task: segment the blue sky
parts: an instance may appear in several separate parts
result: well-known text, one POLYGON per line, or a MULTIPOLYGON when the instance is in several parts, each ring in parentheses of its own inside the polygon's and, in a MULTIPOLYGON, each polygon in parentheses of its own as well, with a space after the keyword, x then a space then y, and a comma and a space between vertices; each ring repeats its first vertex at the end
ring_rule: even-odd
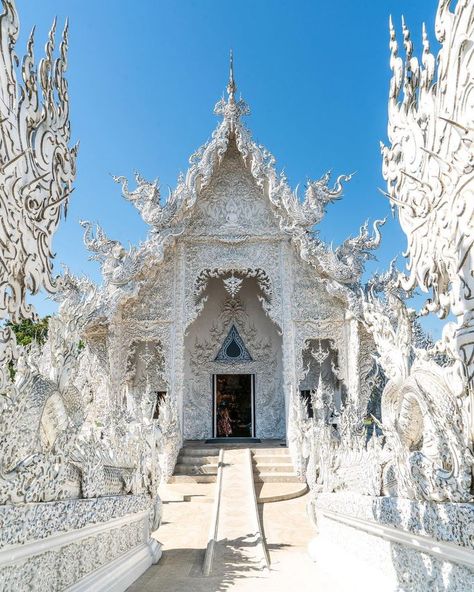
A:
MULTIPOLYGON (((145 238, 147 230, 137 211, 121 198, 120 189, 112 180, 110 174, 131 176, 136 169, 149 178, 159 177, 165 195, 169 186, 174 187, 178 173, 186 170, 188 157, 209 137, 218 122, 212 108, 226 87, 229 49, 234 49, 237 86, 253 111, 247 122, 256 140, 262 143, 276 156, 278 168, 284 168, 293 187, 330 169, 336 174, 358 172, 347 186, 344 199, 331 206, 320 228, 323 239, 337 244, 356 231, 364 220, 389 216, 377 260, 368 270, 385 269, 393 256, 403 250, 407 242, 378 187, 383 188, 379 143, 386 135, 389 77, 388 18, 391 13, 399 32, 401 14, 405 14, 417 51, 421 51, 421 25, 424 19, 434 46, 435 0, 335 0, 326 3, 319 0, 245 0, 238 2, 210 0, 143 0, 132 2, 121 0, 17 0, 22 29, 16 53, 22 56, 28 31, 36 24, 36 55, 39 60, 52 18, 57 14, 60 26, 68 15, 70 21, 69 82, 73 139, 80 140, 77 179, 66 222, 62 224, 54 240, 57 264, 66 263, 76 275, 84 273, 99 281, 98 265, 87 260, 78 219, 98 220, 112 239, 135 243, 145 238)), ((41 296, 34 299, 40 315, 52 311, 56 306, 41 296)))

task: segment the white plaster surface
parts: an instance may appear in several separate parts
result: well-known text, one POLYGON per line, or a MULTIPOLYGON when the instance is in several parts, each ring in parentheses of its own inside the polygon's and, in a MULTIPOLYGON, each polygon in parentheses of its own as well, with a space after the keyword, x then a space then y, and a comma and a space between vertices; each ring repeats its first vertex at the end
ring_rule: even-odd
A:
MULTIPOLYGON (((212 504, 196 502, 175 502, 165 503, 163 525, 156 534, 162 543, 164 552, 159 564, 151 568, 129 588, 129 592, 155 592, 160 589, 169 592, 217 592, 230 590, 241 592, 273 592, 293 590, 300 592, 320 591, 329 592, 354 592, 367 589, 363 580, 354 580, 351 574, 337 566, 337 557, 331 565, 311 562, 306 548, 308 541, 315 535, 305 512, 308 495, 292 500, 261 505, 260 514, 271 561, 270 570, 261 570, 251 563, 235 567, 235 557, 226 558, 218 575, 204 577, 201 570, 209 521, 211 517, 212 504)), ((190 484, 188 494, 193 494, 197 500, 202 486, 198 484, 190 484)))

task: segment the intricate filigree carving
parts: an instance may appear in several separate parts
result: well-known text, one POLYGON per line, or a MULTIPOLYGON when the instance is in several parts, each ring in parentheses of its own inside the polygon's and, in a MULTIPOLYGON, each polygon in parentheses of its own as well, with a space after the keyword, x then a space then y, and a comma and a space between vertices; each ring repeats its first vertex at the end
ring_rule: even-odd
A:
POLYGON ((469 501, 473 498, 470 492, 472 459, 468 446, 467 421, 461 398, 463 391, 462 369, 458 360, 447 367, 438 366, 432 352, 415 348, 413 341, 413 311, 408 310, 398 295, 387 293, 385 301, 377 299, 372 291, 364 303, 364 316, 369 330, 373 335, 379 355, 379 362, 389 380, 383 392, 381 407, 384 433, 387 439, 387 448, 393 455, 384 470, 384 491, 389 494, 436 501, 469 501))
POLYGON ((0 18, 1 38, 0 62, 2 75, 0 89, 1 96, 0 107, 2 138, 0 143, 2 223, 1 227, 2 261, 0 276, 0 314, 2 318, 32 318, 34 311, 26 302, 26 292, 37 293, 42 287, 51 292, 55 290, 55 284, 52 275, 52 238, 58 226, 61 215, 66 209, 75 176, 76 147, 70 148, 69 103, 67 84, 64 75, 67 64, 68 26, 64 29, 58 57, 54 60, 54 51, 56 22, 52 27, 46 47, 46 54, 40 63, 38 73, 34 63, 32 33, 28 41, 27 51, 22 64, 22 82, 18 81, 14 48, 19 32, 19 22, 14 2, 5 0, 0 18))
POLYGON ((388 133, 391 145, 382 147, 384 177, 387 181, 388 194, 393 206, 397 208, 401 225, 408 238, 409 275, 403 280, 406 290, 418 285, 425 291, 432 290, 433 296, 426 304, 424 312, 437 312, 443 319, 451 311, 459 320, 454 328, 456 348, 466 367, 470 381, 474 373, 473 358, 473 309, 472 246, 474 170, 472 166, 473 150, 474 109, 472 99, 474 88, 473 64, 474 54, 470 41, 474 36, 474 7, 469 3, 457 1, 452 13, 453 2, 440 1, 436 19, 436 36, 442 46, 437 59, 432 55, 426 31, 423 27, 423 51, 421 62, 413 54, 413 46, 408 28, 402 23, 405 62, 398 54, 399 49, 393 25, 390 22, 390 42, 392 75, 389 98, 389 120, 388 133))

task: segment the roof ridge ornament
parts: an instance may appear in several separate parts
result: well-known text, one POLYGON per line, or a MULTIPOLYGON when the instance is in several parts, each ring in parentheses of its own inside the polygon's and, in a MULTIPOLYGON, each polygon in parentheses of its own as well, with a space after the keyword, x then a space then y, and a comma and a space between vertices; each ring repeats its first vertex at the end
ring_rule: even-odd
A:
POLYGON ((229 75, 229 81, 227 87, 227 91, 229 99, 229 102, 235 102, 235 93, 237 89, 235 82, 234 76, 233 57, 233 51, 231 48, 230 52, 229 75))
POLYGON ((247 103, 240 97, 238 101, 235 100, 235 94, 237 90, 237 86, 235 82, 234 71, 234 64, 233 51, 230 49, 229 70, 229 80, 226 88, 228 96, 226 101, 224 97, 223 97, 217 102, 214 108, 214 113, 223 117, 225 124, 229 127, 230 131, 234 131, 236 127, 241 126, 240 117, 250 114, 250 109, 247 103))

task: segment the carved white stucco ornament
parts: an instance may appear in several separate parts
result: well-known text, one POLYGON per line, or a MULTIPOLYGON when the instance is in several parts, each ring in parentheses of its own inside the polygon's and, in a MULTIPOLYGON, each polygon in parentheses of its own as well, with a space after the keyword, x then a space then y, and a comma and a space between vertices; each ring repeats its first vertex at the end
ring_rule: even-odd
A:
MULTIPOLYGON (((1 68, 0 80, 2 140, 0 144, 0 184, 2 224, 0 231, 2 246, 0 318, 18 321, 23 318, 35 318, 35 312, 26 301, 27 294, 44 288, 50 292, 58 290, 52 275, 52 237, 66 208, 75 175, 76 147, 70 148, 69 99, 64 74, 67 63, 68 28, 66 24, 59 50, 59 56, 54 59, 55 22, 50 32, 45 55, 36 71, 33 53, 33 34, 31 34, 21 68, 22 82, 17 80, 17 66, 14 48, 19 32, 18 16, 13 2, 5 0, 0 18, 1 68)), ((57 460, 42 453, 31 433, 36 425, 38 439, 41 418, 45 405, 54 391, 51 383, 39 376, 37 347, 22 352, 17 348, 14 335, 8 326, 2 330, 0 358, 2 362, 0 373, 2 423, 0 427, 0 500, 20 501, 25 495, 27 499, 54 499, 64 488, 65 474, 57 460), (9 375, 9 363, 17 370, 14 384, 9 375)), ((62 385, 66 382, 72 352, 63 350, 63 357, 54 380, 62 385)), ((56 437, 49 433, 50 450, 56 437)), ((57 436, 65 422, 58 420, 57 436)), ((51 400, 50 413, 55 404, 51 400)))
MULTIPOLYGON (((408 291, 418 286, 425 291, 432 290, 432 298, 426 302, 422 314, 434 312, 444 319, 451 311, 458 321, 445 324, 442 338, 431 356, 413 348, 412 323, 405 308, 397 298, 389 298, 389 304, 399 312, 397 322, 393 324, 374 298, 365 305, 366 318, 371 325, 381 358, 381 363, 390 379, 382 397, 382 411, 387 433, 398 439, 397 455, 412 456, 411 475, 404 476, 405 489, 413 488, 427 499, 463 501, 471 498, 471 468, 472 464, 474 347, 472 257, 474 170, 472 166, 474 155, 474 106, 472 102, 474 87, 474 4, 460 0, 455 3, 443 0, 439 4, 436 19, 436 36, 441 45, 437 60, 431 55, 427 32, 423 26, 423 53, 421 62, 414 56, 410 32, 403 20, 402 27, 405 61, 398 55, 399 49, 393 25, 390 20, 391 78, 389 101, 389 148, 382 145, 383 171, 392 205, 397 208, 401 225, 408 238, 409 275, 400 277, 401 286, 408 291), (440 366, 434 354, 441 351, 450 363, 440 366)), ((403 461, 396 467, 403 472, 403 461)))
MULTIPOLYGON (((473 340, 471 326, 472 257, 470 237, 473 231, 472 199, 473 171, 471 164, 473 156, 471 137, 474 113, 470 99, 474 85, 473 71, 474 9, 473 4, 459 1, 451 13, 452 2, 441 1, 437 13, 437 37, 442 44, 437 72, 425 30, 423 34, 424 51, 421 65, 414 56, 407 26, 402 22, 406 61, 398 57, 398 47, 393 27, 390 21, 390 38, 392 77, 389 102, 389 135, 391 148, 382 147, 384 173, 393 205, 398 208, 401 224, 408 237, 409 277, 400 277, 393 262, 386 274, 373 276, 361 298, 363 327, 374 340, 377 352, 361 356, 360 371, 364 368, 364 360, 374 359, 388 380, 381 397, 381 422, 375 418, 374 436, 366 441, 365 430, 359 431, 361 416, 353 401, 347 402, 335 429, 315 427, 308 469, 318 476, 313 485, 314 491, 335 492, 337 488, 438 502, 467 502, 473 500, 472 485, 472 404, 466 396, 471 389, 473 340), (408 309, 404 302, 418 285, 424 290, 433 289, 433 297, 421 313, 436 311, 444 318, 451 310, 458 318, 458 323, 446 323, 441 341, 435 344, 422 333, 415 311, 408 309), (363 481, 363 466, 373 469, 373 480, 363 481), (383 431, 383 439, 377 434, 380 427, 383 431)), ((358 401, 368 400, 362 385, 358 401)))
POLYGON ((443 319, 451 312, 458 322, 445 330, 454 337, 449 346, 464 365, 470 388, 474 374, 473 292, 473 276, 472 237, 474 229, 474 170, 472 164, 474 156, 474 105, 472 99, 474 84, 474 52, 472 44, 474 37, 474 7, 472 3, 460 0, 455 3, 445 0, 439 2, 436 18, 436 36, 441 46, 437 59, 431 53, 427 32, 423 26, 423 53, 420 61, 413 53, 413 45, 407 25, 402 21, 403 44, 405 51, 405 60, 401 59, 394 27, 390 21, 391 75, 388 134, 391 146, 382 146, 383 174, 387 181, 388 195, 399 216, 400 223, 408 239, 409 275, 401 279, 406 290, 418 286, 424 291, 432 290, 432 296, 426 303, 424 313, 435 312, 443 319))
MULTIPOLYGON (((52 257, 51 242, 61 216, 65 212, 75 174, 76 147, 70 148, 69 103, 67 84, 64 75, 67 63, 68 26, 64 29, 58 57, 54 58, 56 22, 52 27, 46 47, 46 54, 36 69, 33 52, 33 32, 29 37, 26 54, 21 66, 21 81, 18 80, 17 59, 14 50, 19 31, 19 22, 14 2, 5 1, 0 19, 0 94, 0 113, 2 136, 0 143, 1 177, 0 192, 2 219, 0 238, 2 246, 0 272, 0 319, 34 318, 35 312, 26 300, 28 293, 36 294, 42 287, 51 292, 56 288, 52 273, 52 257)), ((8 326, 0 331, 0 385, 3 390, 8 387, 8 375, 5 371, 9 362, 15 355, 14 337, 8 326)))
MULTIPOLYGON (((0 333, 0 507, 2 530, 0 552, 0 589, 15 589, 20 581, 31 590, 65 589, 93 571, 104 568, 126 550, 132 554, 145 550, 145 562, 159 559, 159 546, 149 538, 150 528, 159 524, 161 512, 157 489, 159 479, 157 427, 148 414, 128 414, 101 399, 107 389, 100 343, 84 346, 83 330, 97 313, 100 296, 90 280, 75 278, 66 270, 59 282, 52 277, 52 239, 67 205, 75 174, 76 147, 70 147, 69 102, 65 73, 68 37, 67 24, 59 47, 58 58, 54 58, 55 22, 50 32, 45 55, 36 71, 33 54, 33 33, 29 39, 21 70, 22 83, 17 80, 17 64, 14 48, 20 27, 14 1, 4 0, 0 20, 0 107, 2 135, 0 142, 1 261, 0 284, 0 318, 17 322, 37 316, 25 297, 44 288, 61 303, 59 314, 49 320, 47 343, 41 349, 36 342, 25 348, 16 345, 14 334, 7 325, 0 333), (19 562, 11 560, 7 546, 26 544, 19 562), (81 529, 94 524, 96 535, 84 535, 81 529), (60 532, 63 544, 48 541, 60 532)), ((121 260, 122 253, 112 253, 121 260)))
MULTIPOLYGON (((18 26, 14 4, 6 0, 0 22, 2 117, 3 139, 0 146, 5 212, 1 316, 14 319, 33 316, 24 296, 45 286, 59 303, 59 313, 50 322, 47 344, 19 350, 6 329, 1 334, 2 379, 0 444, 0 518, 8 525, 0 534, 0 544, 16 545, 60 532, 73 538, 70 547, 55 549, 53 562, 44 550, 22 562, 21 581, 49 563, 61 590, 139 545, 156 558, 157 545, 150 542, 149 531, 159 527, 161 515, 157 486, 172 474, 183 439, 211 437, 210 377, 225 372, 255 374, 256 425, 261 437, 287 437, 297 471, 311 486, 313 511, 320 496, 343 492, 379 499, 408 497, 414 504, 471 501, 471 456, 466 403, 467 379, 472 377, 471 285, 472 175, 472 47, 473 7, 459 0, 453 14, 445 0, 438 9, 437 34, 443 45, 439 58, 438 84, 434 87, 435 63, 424 34, 423 68, 413 56, 408 30, 403 26, 407 63, 400 60, 392 27, 391 38, 393 76, 390 100, 390 148, 382 148, 390 195, 409 240, 410 274, 399 287, 395 267, 361 287, 363 268, 380 241, 379 220, 372 236, 367 224, 335 250, 320 239, 316 227, 329 205, 342 196, 342 186, 351 176, 340 176, 331 188, 329 174, 308 183, 302 198, 276 170, 273 155, 254 142, 242 119, 251 112, 243 99, 237 99, 232 59, 227 94, 214 108, 221 119, 210 140, 191 157, 189 169, 166 199, 161 198, 158 181, 148 182, 137 174, 135 190, 120 176, 123 196, 134 204, 151 230, 146 242, 128 249, 85 221, 84 243, 101 267, 104 285, 98 287, 65 271, 56 285, 51 276, 51 240, 74 181, 75 148, 69 148, 67 88, 63 76, 66 61, 67 29, 54 66, 52 32, 39 71, 42 105, 34 72, 31 39, 23 69, 23 84, 18 95, 13 53, 18 26), (459 324, 448 324, 440 342, 432 345, 403 301, 417 283, 435 294, 427 309, 457 315, 459 324), (369 405, 382 389, 381 414, 367 430, 369 405), (79 532, 84 525, 101 525, 102 535, 81 541, 79 532), (307 391, 314 416, 308 417, 308 406, 299 391, 307 391), (16 374, 13 382, 4 370, 12 360, 16 374), (71 547, 82 565, 71 570, 71 547), (111 520, 124 520, 122 527, 106 528, 111 520)), ((0 567, 0 587, 14 586, 13 573, 0 567)))
MULTIPOLYGON (((157 262, 162 260, 166 246, 173 244, 175 238, 183 233, 191 220, 198 196, 206 190, 222 161, 231 143, 235 141, 238 151, 259 188, 268 196, 282 231, 288 235, 297 248, 302 258, 315 267, 330 289, 356 306, 352 291, 347 287, 356 285, 363 273, 365 262, 373 257, 372 251, 380 244, 379 226, 385 221, 376 221, 374 225, 374 236, 370 235, 367 222, 362 226, 358 235, 349 238, 335 250, 320 240, 314 228, 323 218, 328 205, 341 198, 343 189, 342 183, 350 180, 351 175, 338 176, 333 188, 329 187, 330 177, 329 173, 314 181, 308 181, 303 199, 289 187, 285 175, 276 171, 274 158, 267 149, 253 141, 250 133, 243 123, 242 118, 250 113, 249 107, 242 99, 236 100, 236 88, 231 57, 229 82, 227 86, 228 98, 217 101, 214 112, 222 117, 222 121, 215 130, 210 141, 199 148, 190 158, 190 167, 185 175, 180 176, 176 189, 170 193, 166 200, 162 201, 157 180, 149 183, 137 173, 135 177, 137 187, 132 192, 125 177, 114 177, 115 181, 121 184, 123 196, 136 206, 145 222, 150 225, 150 239, 136 252, 136 258, 153 257, 157 262)), ((237 221, 240 207, 229 200, 227 207, 227 219, 223 229, 227 236, 226 240, 235 243, 242 242, 246 237, 241 234, 241 225, 237 221)))
POLYGON ((394 274, 390 273, 385 287, 383 299, 377 298, 374 290, 370 290, 364 304, 364 317, 367 328, 374 337, 378 353, 378 360, 389 381, 382 392, 381 407, 383 430, 386 437, 386 451, 391 453, 391 459, 384 465, 383 490, 387 494, 426 500, 463 502, 472 500, 471 483, 472 456, 469 447, 468 419, 463 403, 464 382, 462 368, 459 361, 453 360, 440 364, 438 347, 427 349, 420 348, 415 339, 414 311, 407 309, 394 282, 394 274))
POLYGON ((56 24, 54 21, 46 47, 46 54, 36 69, 33 52, 33 32, 29 37, 26 54, 21 66, 21 82, 18 81, 16 58, 14 48, 19 32, 18 16, 13 2, 5 0, 0 18, 1 67, 0 108, 2 132, 1 149, 1 194, 3 223, 1 227, 2 251, 0 309, 2 318, 31 318, 33 312, 24 299, 29 291, 35 295, 42 287, 52 292, 55 286, 52 274, 52 257, 51 242, 62 213, 66 211, 75 173, 76 147, 70 148, 69 103, 67 83, 64 77, 67 64, 68 25, 65 27, 59 49, 59 57, 54 58, 56 24))
POLYGON ((233 271, 230 277, 223 280, 224 285, 226 290, 232 298, 235 298, 240 289, 242 285, 243 280, 235 277, 233 271))
MULTIPOLYGON (((360 316, 360 278, 366 262, 380 242, 379 221, 375 223, 372 237, 365 223, 357 236, 351 237, 334 250, 319 239, 315 226, 320 222, 328 205, 342 196, 342 183, 351 177, 341 175, 331 189, 328 175, 308 183, 303 200, 289 187, 283 174, 277 174, 274 159, 267 150, 253 141, 242 120, 250 111, 245 102, 237 99, 232 59, 226 97, 217 102, 214 112, 222 118, 209 141, 190 158, 190 166, 166 200, 161 198, 158 181, 148 182, 136 173, 136 188, 131 190, 125 177, 114 178, 122 185, 123 196, 135 205, 150 228, 148 239, 135 248, 125 249, 116 241, 109 239, 99 226, 93 235, 91 223, 84 222, 84 241, 93 259, 100 262, 104 283, 95 296, 96 310, 88 314, 84 332, 89 345, 100 343, 108 362, 109 388, 118 402, 124 389, 138 401, 143 395, 139 365, 142 358, 140 343, 152 342, 157 345, 165 372, 155 380, 157 391, 166 391, 177 404, 172 408, 185 416, 183 428, 185 437, 209 437, 208 427, 187 433, 186 416, 192 417, 195 427, 210 421, 208 373, 223 371, 215 366, 217 354, 234 321, 249 352, 253 371, 263 371, 258 381, 256 395, 261 402, 266 401, 266 414, 257 410, 257 420, 265 434, 283 435, 284 411, 270 408, 283 398, 280 372, 285 364, 284 389, 292 385, 297 397, 300 360, 307 339, 329 337, 338 353, 339 363, 333 367, 349 385, 353 398, 357 399, 359 371, 350 372, 345 362, 359 355, 359 345, 349 355, 346 343, 349 318, 344 316, 347 307, 360 316), (296 346, 293 353, 288 342, 282 360, 278 360, 279 345, 259 334, 239 297, 253 282, 256 286, 258 302, 279 336, 295 316, 302 325, 296 331, 296 346), (210 306, 214 280, 219 280, 230 298, 219 303, 209 335, 195 335, 195 347, 186 344, 188 334, 210 306), (288 274, 290 265, 296 265, 294 285, 288 274), (187 368, 194 368, 192 380, 186 377, 187 368), (297 373, 293 373, 292 356, 296 358, 297 373), (335 299, 338 303, 329 307, 328 299, 335 299), (313 290, 318 303, 314 306, 312 300, 313 290)), ((357 321, 354 317, 351 338, 358 343, 357 321)), ((177 446, 176 439, 167 465, 171 465, 177 446)), ((233 369, 249 372, 243 365, 233 369)))

